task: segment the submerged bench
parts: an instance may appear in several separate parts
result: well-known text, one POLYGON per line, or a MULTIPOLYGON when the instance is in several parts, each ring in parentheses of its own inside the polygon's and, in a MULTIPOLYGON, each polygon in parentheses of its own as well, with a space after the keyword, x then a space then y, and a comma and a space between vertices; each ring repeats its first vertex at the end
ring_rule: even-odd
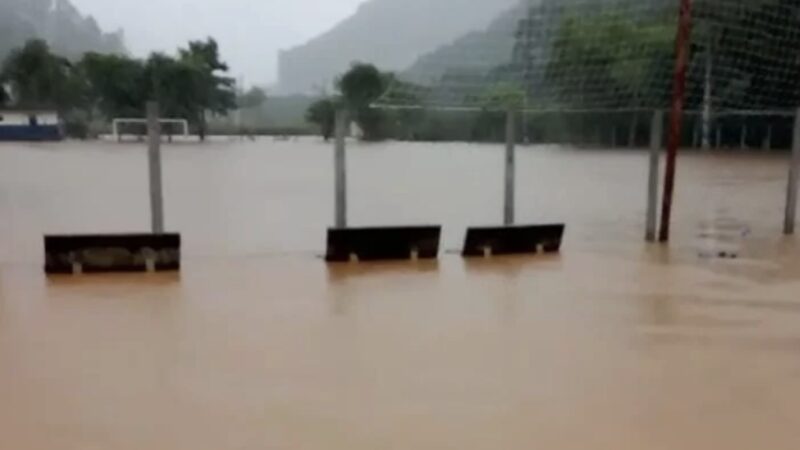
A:
POLYGON ((50 274, 65 274, 131 272, 178 271, 181 265, 181 236, 177 234, 116 234, 112 235, 70 235, 44 236, 45 254, 45 273, 50 274))
POLYGON ((550 225, 513 226, 499 227, 484 227, 470 228, 467 232, 463 253, 463 257, 485 257, 495 255, 531 254, 544 253, 555 253, 560 251, 565 229, 565 224, 554 224, 550 225))
POLYGON ((326 261, 331 262, 364 261, 434 259, 438 257, 441 235, 441 226, 416 226, 412 227, 347 228, 333 228, 328 230, 326 261))

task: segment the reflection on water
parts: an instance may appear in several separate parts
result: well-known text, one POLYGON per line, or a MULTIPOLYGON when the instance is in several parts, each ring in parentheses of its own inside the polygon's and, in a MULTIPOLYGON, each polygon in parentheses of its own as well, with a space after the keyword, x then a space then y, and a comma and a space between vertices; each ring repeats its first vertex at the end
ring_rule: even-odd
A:
MULTIPOLYGON (((796 239, 779 237, 786 158, 760 155, 691 155, 681 158, 675 243, 669 248, 642 244, 646 158, 643 154, 534 147, 520 149, 520 215, 523 221, 566 221, 571 229, 562 255, 465 261, 449 253, 438 262, 327 265, 318 257, 331 212, 330 150, 314 141, 266 142, 166 147, 168 225, 185 233, 188 258, 181 275, 136 275, 45 278, 40 272, 41 233, 145 229, 147 224, 143 150, 133 145, 0 146, 0 335, 0 449, 210 449, 541 448, 566 449, 794 449, 800 444, 793 417, 800 417, 800 360, 796 356, 800 335, 800 258, 796 239), (702 257, 733 245, 737 258, 702 257)), ((443 222, 447 249, 458 249, 466 226, 499 222, 502 148, 472 145, 386 144, 354 147, 351 159, 353 224, 443 222)))

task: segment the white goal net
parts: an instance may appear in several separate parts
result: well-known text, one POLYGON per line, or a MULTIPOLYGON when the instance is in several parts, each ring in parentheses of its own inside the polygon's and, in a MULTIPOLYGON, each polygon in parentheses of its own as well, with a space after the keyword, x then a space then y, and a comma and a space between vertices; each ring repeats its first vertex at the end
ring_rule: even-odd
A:
MULTIPOLYGON (((117 118, 112 121, 112 135, 115 140, 121 140, 126 134, 138 136, 146 135, 147 131, 147 119, 137 118, 117 118)), ((162 128, 162 135, 188 137, 190 133, 188 120, 175 118, 164 118, 158 120, 162 128)))
MULTIPOLYGON (((524 0, 484 30, 473 33, 421 58, 408 70, 400 73, 376 106, 387 108, 446 108, 475 110, 512 107, 532 112, 565 111, 622 111, 664 109, 669 107, 675 63, 675 42, 680 0, 524 0)), ((692 27, 685 100, 688 111, 712 110, 717 115, 752 111, 780 114, 800 106, 800 0, 693 0, 692 27)))

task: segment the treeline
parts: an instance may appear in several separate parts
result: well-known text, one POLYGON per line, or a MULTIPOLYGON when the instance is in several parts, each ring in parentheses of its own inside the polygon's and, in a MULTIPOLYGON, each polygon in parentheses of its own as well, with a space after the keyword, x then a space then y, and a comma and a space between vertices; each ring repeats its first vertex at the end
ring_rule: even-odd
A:
POLYGON ((202 139, 206 135, 208 114, 222 115, 239 106, 250 106, 265 102, 265 93, 257 88, 237 96, 235 80, 227 75, 228 66, 221 58, 217 42, 211 38, 204 41, 193 41, 173 55, 154 53, 144 60, 117 54, 86 53, 75 61, 53 53, 46 42, 39 40, 28 41, 23 47, 13 50, 5 60, 0 71, 0 105, 13 106, 24 108, 44 107, 57 109, 66 123, 68 134, 78 137, 87 137, 89 125, 99 119, 106 121, 119 117, 142 117, 146 102, 153 99, 159 102, 161 116, 188 119, 202 139))
MULTIPOLYGON (((430 108, 411 102, 406 106, 392 108, 374 107, 381 99, 389 85, 399 83, 391 73, 382 72, 373 65, 358 63, 338 79, 336 95, 320 99, 311 105, 306 114, 307 121, 317 125, 325 139, 333 137, 336 109, 343 108, 347 110, 351 119, 360 129, 362 138, 366 140, 450 141, 501 142, 505 141, 506 109, 510 106, 519 109, 522 100, 521 93, 508 84, 499 84, 488 89, 480 98, 481 108, 452 109, 430 108)), ((543 143, 556 143, 583 146, 608 147, 647 147, 650 143, 651 127, 655 111, 641 107, 637 109, 622 108, 615 110, 558 111, 518 113, 516 126, 518 142, 543 143)), ((793 120, 792 114, 778 114, 766 111, 762 114, 746 113, 720 113, 709 126, 711 147, 719 148, 788 148, 791 143, 793 120)), ((685 113, 682 141, 684 147, 698 148, 702 145, 703 115, 696 111, 685 113)))
MULTIPOLYGON (((401 82, 392 75, 357 66, 341 78, 336 98, 324 100, 309 112, 309 118, 331 130, 330 111, 337 98, 356 110, 355 119, 368 139, 502 140, 505 108, 531 111, 518 128, 527 139, 536 142, 569 141, 594 145, 646 145, 652 110, 669 108, 675 59, 674 45, 678 3, 674 0, 542 0, 522 10, 515 29, 509 31, 515 41, 507 62, 490 70, 472 68, 463 61, 444 61, 449 67, 437 80, 423 86, 401 82), (384 93, 364 100, 351 93, 342 81, 356 73, 369 76, 371 85, 383 84, 384 93), (374 102, 407 109, 383 109, 365 114, 365 105, 374 102), (457 106, 446 112, 440 106, 457 106)), ((796 57, 800 42, 800 3, 796 0, 754 0, 746 2, 719 0, 695 0, 685 107, 688 114, 683 138, 685 147, 696 145, 704 128, 710 131, 708 139, 713 146, 783 147, 788 145, 794 109, 800 106, 800 58, 796 57)))

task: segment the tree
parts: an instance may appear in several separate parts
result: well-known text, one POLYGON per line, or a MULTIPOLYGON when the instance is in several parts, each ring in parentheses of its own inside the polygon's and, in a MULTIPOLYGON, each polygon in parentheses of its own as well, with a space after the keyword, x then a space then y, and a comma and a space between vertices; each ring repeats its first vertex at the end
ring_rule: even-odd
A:
POLYGON ((37 106, 53 105, 61 109, 67 108, 74 93, 68 89, 71 66, 67 60, 51 53, 49 46, 42 40, 30 40, 22 47, 11 52, 3 65, 0 77, 10 88, 11 94, 18 104, 37 106))
POLYGON ((719 101, 718 107, 732 109, 794 109, 800 102, 800 87, 794 75, 800 72, 800 61, 795 50, 800 47, 800 35, 797 31, 800 14, 800 3, 795 0, 752 0, 739 5, 733 10, 721 0, 696 0, 695 14, 700 25, 695 26, 689 84, 696 88, 689 93, 688 104, 694 106, 702 103, 707 61, 706 55, 712 55, 713 61, 710 84, 714 87, 713 97, 719 101))
POLYGON ((560 93, 560 100, 569 107, 592 108, 635 108, 646 102, 659 104, 666 100, 664 96, 669 85, 670 65, 673 59, 672 50, 674 35, 674 26, 658 17, 651 23, 640 23, 617 13, 586 17, 567 16, 561 24, 554 43, 551 58, 546 70, 545 82, 556 88, 560 93))
POLYGON ((267 96, 266 92, 262 89, 258 87, 252 87, 247 91, 238 96, 237 101, 237 106, 240 108, 254 108, 262 106, 267 100, 267 96))
POLYGON ((323 138, 327 141, 332 137, 335 129, 336 102, 330 98, 323 98, 313 103, 308 109, 306 113, 306 120, 310 123, 317 125, 320 129, 323 138))
POLYGON ((144 111, 148 88, 145 82, 145 69, 142 61, 123 56, 92 53, 86 53, 76 66, 86 81, 89 91, 89 108, 93 110, 98 109, 106 118, 125 117, 140 117, 144 111))
MULTIPOLYGON (((160 53, 153 53, 147 60, 144 67, 144 76, 147 87, 147 97, 159 102, 160 111, 161 115, 170 117, 191 119, 197 117, 195 112, 203 108, 200 100, 204 94, 204 88, 203 81, 204 75, 201 69, 195 65, 185 61, 176 59, 160 53)), ((199 121, 197 125, 202 126, 199 121)))
POLYGON ((481 103, 484 109, 497 110, 505 111, 509 109, 518 110, 523 107, 525 92, 522 88, 513 83, 499 83, 489 88, 483 95, 481 103))
POLYGON ((206 132, 206 113, 219 114, 223 115, 236 107, 235 82, 233 78, 222 75, 228 71, 228 66, 220 59, 218 44, 213 38, 209 38, 205 41, 191 41, 186 49, 179 49, 180 60, 196 69, 196 75, 197 79, 193 81, 194 102, 192 115, 198 124, 200 137, 204 141, 206 132))
POLYGON ((386 90, 392 76, 383 73, 372 64, 355 63, 337 82, 337 86, 343 96, 343 100, 355 121, 361 129, 365 140, 377 140, 383 138, 383 128, 384 116, 381 111, 371 107, 374 102, 379 99, 386 90))
POLYGON ((0 79, 0 107, 4 106, 10 102, 10 97, 7 92, 4 86, 3 87, 2 79, 0 79))

